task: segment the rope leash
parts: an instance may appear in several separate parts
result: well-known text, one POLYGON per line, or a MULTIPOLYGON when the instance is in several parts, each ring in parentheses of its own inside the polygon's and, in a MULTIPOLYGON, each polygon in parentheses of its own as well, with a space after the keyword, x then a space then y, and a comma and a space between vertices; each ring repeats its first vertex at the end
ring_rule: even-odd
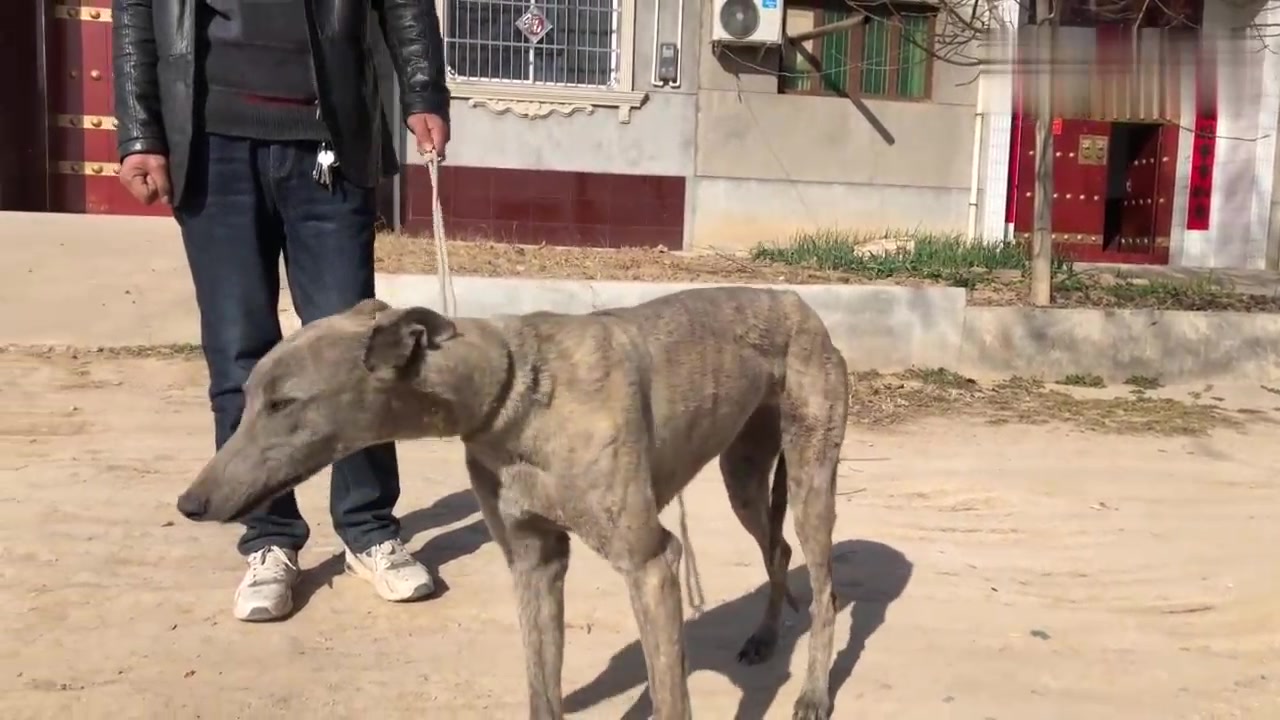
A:
MULTIPOLYGON (((457 316, 457 302, 451 275, 439 187, 439 156, 431 151, 425 157, 431 184, 433 238, 436 251, 437 274, 441 296, 441 310, 447 316, 457 316)), ((685 592, 695 617, 700 616, 705 609, 705 597, 688 532, 687 517, 683 493, 677 495, 680 530, 680 538, 683 548, 683 556, 685 592)))
POLYGON ((439 166, 439 157, 433 150, 425 156, 431 184, 432 217, 433 225, 433 238, 436 250, 437 275, 441 294, 441 312, 447 316, 457 316, 457 300, 453 285, 449 261, 442 206, 440 199, 439 166))
POLYGON ((678 510, 680 517, 680 539, 683 546, 683 554, 685 593, 689 600, 689 604, 694 618, 701 616, 705 608, 705 598, 693 548, 689 537, 687 521, 687 513, 682 492, 677 495, 678 510))

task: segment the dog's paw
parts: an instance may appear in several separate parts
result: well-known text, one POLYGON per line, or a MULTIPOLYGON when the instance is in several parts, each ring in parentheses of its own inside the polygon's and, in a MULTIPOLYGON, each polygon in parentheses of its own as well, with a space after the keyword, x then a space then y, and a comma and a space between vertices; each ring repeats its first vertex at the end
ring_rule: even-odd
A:
POLYGON ((831 701, 825 697, 817 697, 804 692, 794 705, 793 720, 829 720, 831 716, 831 701))
POLYGON ((747 639, 737 656, 739 662, 746 665, 756 665, 768 661, 774 653, 778 639, 776 632, 766 632, 758 631, 747 639))

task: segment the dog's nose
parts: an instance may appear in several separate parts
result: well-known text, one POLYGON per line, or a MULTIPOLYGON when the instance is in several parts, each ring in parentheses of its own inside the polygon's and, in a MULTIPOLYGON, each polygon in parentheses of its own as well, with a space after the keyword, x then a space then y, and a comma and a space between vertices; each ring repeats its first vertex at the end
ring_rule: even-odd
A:
POLYGON ((207 511, 208 503, 206 499, 189 493, 185 493, 179 497, 177 504, 177 509, 186 518, 192 520, 199 520, 203 518, 207 511))

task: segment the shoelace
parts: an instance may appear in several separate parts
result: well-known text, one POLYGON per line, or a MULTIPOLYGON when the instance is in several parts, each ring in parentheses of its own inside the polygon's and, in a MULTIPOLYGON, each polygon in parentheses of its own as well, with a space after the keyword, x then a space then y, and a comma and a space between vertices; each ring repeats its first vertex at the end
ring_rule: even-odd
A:
POLYGON ((408 565, 415 562, 403 546, 391 541, 387 541, 371 548, 372 558, 378 570, 389 570, 408 565))
POLYGON ((250 556, 249 563, 253 582, 261 580, 283 580, 286 575, 286 569, 294 570, 298 569, 289 558, 287 554, 278 548, 269 547, 261 550, 250 556))

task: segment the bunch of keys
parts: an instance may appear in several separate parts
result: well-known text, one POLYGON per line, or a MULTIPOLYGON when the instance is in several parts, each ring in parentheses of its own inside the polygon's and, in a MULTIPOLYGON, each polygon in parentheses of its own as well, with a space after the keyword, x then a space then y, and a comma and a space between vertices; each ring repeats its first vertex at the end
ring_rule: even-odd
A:
POLYGON ((313 172, 313 178, 320 186, 333 190, 333 168, 337 166, 337 158, 329 144, 326 142, 321 144, 316 156, 316 163, 313 172))

